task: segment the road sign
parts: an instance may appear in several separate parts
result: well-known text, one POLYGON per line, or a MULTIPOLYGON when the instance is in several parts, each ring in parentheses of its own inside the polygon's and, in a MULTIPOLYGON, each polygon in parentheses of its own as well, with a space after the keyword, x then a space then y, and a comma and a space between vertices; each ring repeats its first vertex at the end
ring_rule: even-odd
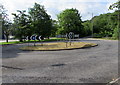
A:
POLYGON ((39 36, 39 40, 41 40, 41 36, 39 36))
POLYGON ((70 32, 68 36, 69 39, 73 39, 74 37, 74 33, 72 32, 70 32))
POLYGON ((31 38, 30 37, 32 36, 28 36, 27 35, 26 40, 30 40, 31 38))
POLYGON ((36 40, 36 35, 34 35, 29 38, 32 40, 36 40))
POLYGON ((26 40, 28 40, 29 35, 28 37, 27 35, 26 40))
POLYGON ((36 36, 36 40, 41 40, 41 36, 36 36))

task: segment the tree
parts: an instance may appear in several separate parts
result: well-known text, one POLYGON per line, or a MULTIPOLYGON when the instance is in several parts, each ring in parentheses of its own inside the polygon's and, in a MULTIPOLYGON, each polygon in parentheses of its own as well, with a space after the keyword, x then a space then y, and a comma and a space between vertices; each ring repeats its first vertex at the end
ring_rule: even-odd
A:
POLYGON ((52 25, 52 20, 51 20, 49 15, 47 14, 45 9, 43 8, 45 7, 39 4, 35 3, 33 8, 30 8, 29 10, 29 14, 31 18, 32 23, 31 21, 31 23, 34 30, 34 34, 41 35, 44 37, 49 37, 51 35, 52 25))
POLYGON ((52 37, 56 36, 59 25, 58 27, 58 21, 54 20, 52 20, 52 25, 51 36, 54 36, 52 37))
POLYGON ((113 37, 117 38, 118 40, 120 37, 118 37, 118 34, 120 36, 120 32, 119 34, 120 30, 120 22, 119 24, 120 20, 120 0, 115 3, 111 5, 110 5, 109 9, 112 10, 116 8, 118 9, 116 11, 118 18, 116 18, 118 22, 116 25, 116 28, 115 26, 113 37), (117 24, 118 24, 118 25, 117 26, 117 24), (118 32, 117 33, 117 31, 118 31, 118 32))
POLYGON ((116 8, 120 9, 120 1, 117 1, 117 2, 109 6, 109 9, 112 10, 116 8))
POLYGON ((30 24, 29 16, 24 13, 27 11, 23 11, 17 10, 18 14, 12 13, 13 16, 14 14, 14 24, 13 22, 14 29, 14 33, 16 37, 17 38, 18 38, 21 43, 23 40, 23 38, 27 37, 25 36, 30 36, 32 34, 30 24))
POLYGON ((94 24, 94 33, 98 33, 103 37, 111 37, 113 33, 113 27, 112 29, 111 24, 110 20, 111 22, 110 17, 111 17, 110 14, 101 14, 100 16, 96 16, 93 20, 94 24))
POLYGON ((8 17, 8 14, 5 12, 8 10, 4 10, 6 9, 2 6, 4 5, 0 5, 1 17, 2 15, 1 19, 2 17, 2 30, 3 36, 4 34, 6 38, 6 42, 8 42, 8 38, 11 32, 11 27, 12 23, 10 21, 8 17))
POLYGON ((83 36, 83 30, 82 32, 83 28, 83 25, 80 23, 82 23, 80 14, 79 13, 77 9, 72 9, 74 8, 70 9, 67 9, 60 13, 57 17, 58 17, 58 21, 60 29, 57 30, 61 31, 62 34, 66 34, 67 33, 72 32, 76 34, 80 34, 80 36, 83 36))
POLYGON ((88 36, 91 35, 91 24, 89 20, 85 21, 82 23, 84 27, 83 33, 84 31, 84 36, 88 36))

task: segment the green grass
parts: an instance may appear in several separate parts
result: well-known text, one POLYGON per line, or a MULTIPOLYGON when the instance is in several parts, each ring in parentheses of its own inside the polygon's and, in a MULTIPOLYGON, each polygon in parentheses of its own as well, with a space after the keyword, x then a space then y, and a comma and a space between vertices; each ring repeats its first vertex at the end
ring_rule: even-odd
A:
MULTIPOLYGON (((33 40, 29 40, 31 41, 27 41, 19 42, 20 41, 8 42, 9 43, 5 42, 1 42, 0 45, 5 45, 14 44, 27 43, 31 43, 35 41, 33 40)), ((56 41, 65 40, 62 38, 55 38, 51 39, 48 39, 40 40, 40 42, 47 42, 56 41)), ((37 42, 39 42, 39 40, 34 40, 37 42)))
POLYGON ((4 45, 11 44, 17 44, 22 43, 24 42, 15 41, 13 42, 7 42, 9 43, 5 42, 1 42, 0 45, 4 45))

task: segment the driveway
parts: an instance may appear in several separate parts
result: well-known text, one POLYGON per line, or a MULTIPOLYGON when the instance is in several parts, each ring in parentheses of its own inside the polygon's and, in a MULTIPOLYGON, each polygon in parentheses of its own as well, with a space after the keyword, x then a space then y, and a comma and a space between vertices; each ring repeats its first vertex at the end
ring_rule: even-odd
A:
POLYGON ((118 78, 118 41, 114 40, 104 40, 86 39, 81 39, 77 41, 84 42, 88 42, 97 43, 98 45, 99 46, 89 48, 72 50, 56 51, 22 51, 18 48, 29 44, 25 43, 27 44, 23 44, 11 45, 3 46, 2 59, 2 81, 5 83, 107 83, 113 80, 118 78))

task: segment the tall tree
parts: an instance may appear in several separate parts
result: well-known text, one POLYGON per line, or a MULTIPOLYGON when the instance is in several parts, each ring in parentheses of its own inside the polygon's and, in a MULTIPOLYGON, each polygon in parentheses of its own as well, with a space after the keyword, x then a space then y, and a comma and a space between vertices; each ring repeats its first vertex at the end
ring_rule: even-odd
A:
POLYGON ((116 8, 120 9, 120 0, 115 3, 109 6, 109 9, 112 10, 116 8))
POLYGON ((118 39, 120 38, 120 0, 117 1, 117 2, 111 5, 110 5, 109 9, 112 10, 116 8, 118 10, 116 10, 118 18, 117 17, 118 24, 117 22, 118 26, 117 24, 115 30, 114 28, 114 32, 113 36, 118 39), (117 33, 117 31, 118 31, 118 32, 117 33))
POLYGON ((56 36, 59 25, 58 27, 58 21, 54 20, 52 20, 52 25, 51 36, 54 36, 52 37, 56 36))
MULTIPOLYGON (((8 38, 11 32, 11 25, 12 23, 11 22, 10 19, 8 18, 8 14, 6 13, 7 12, 7 10, 6 11, 3 5, 0 5, 0 11, 2 12, 0 13, 2 17, 1 17, 1 20, 2 20, 2 30, 1 30, 2 31, 2 34, 4 36, 5 35, 5 38, 7 43, 8 42, 8 38)), ((0 29, 1 29, 1 28, 0 29)))
POLYGON ((74 8, 70 9, 67 9, 62 12, 57 16, 58 18, 59 25, 60 27, 60 31, 62 31, 62 34, 66 34, 67 33, 72 32, 76 34, 80 34, 82 37, 83 33, 83 30, 82 32, 83 28, 83 25, 80 23, 82 23, 80 14, 79 13, 77 9, 72 9, 74 8))
POLYGON ((84 36, 90 36, 91 34, 91 24, 90 20, 86 20, 88 21, 85 21, 82 23, 84 27, 84 31, 83 29, 84 33, 84 36))
POLYGON ((24 13, 27 11, 23 11, 17 10, 18 14, 12 13, 13 16, 14 14, 14 22, 13 24, 14 28, 14 32, 17 39, 18 38, 21 43, 22 41, 24 40, 22 39, 29 35, 31 35, 32 32, 31 31, 30 23, 29 16, 24 13))
POLYGON ((42 35, 44 37, 49 37, 51 34, 52 24, 52 20, 51 20, 49 15, 47 14, 45 9, 44 6, 43 6, 39 4, 35 3, 33 8, 30 8, 29 10, 29 14, 31 18, 32 23, 31 23, 34 29, 34 33, 38 35, 42 35))

